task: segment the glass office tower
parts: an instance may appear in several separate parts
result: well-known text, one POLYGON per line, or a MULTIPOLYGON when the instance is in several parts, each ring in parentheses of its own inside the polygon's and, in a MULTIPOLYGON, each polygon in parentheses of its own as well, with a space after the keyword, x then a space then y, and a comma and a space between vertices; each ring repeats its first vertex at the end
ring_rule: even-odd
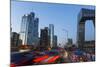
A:
POLYGON ((50 43, 51 49, 54 45, 54 25, 53 24, 49 24, 49 31, 50 43))
POLYGON ((38 27, 39 19, 37 18, 35 18, 35 13, 33 12, 29 13, 31 14, 26 15, 25 14, 22 18, 21 28, 20 33, 21 36, 20 37, 22 40, 22 44, 25 45, 36 45, 38 41, 38 27))

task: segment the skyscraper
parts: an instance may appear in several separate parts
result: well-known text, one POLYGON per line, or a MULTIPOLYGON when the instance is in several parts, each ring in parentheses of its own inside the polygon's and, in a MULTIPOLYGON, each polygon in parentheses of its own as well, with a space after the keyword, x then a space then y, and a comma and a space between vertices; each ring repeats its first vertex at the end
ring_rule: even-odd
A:
POLYGON ((11 46, 17 47, 19 44, 19 34, 15 32, 12 32, 11 37, 11 46))
POLYGON ((35 18, 34 20, 33 29, 33 46, 35 43, 35 46, 38 46, 39 42, 39 36, 38 38, 39 33, 38 35, 38 30, 39 18, 35 18))
POLYGON ((48 49, 50 47, 49 43, 48 30, 49 30, 48 27, 43 28, 45 29, 41 29, 40 38, 40 47, 43 49, 48 49))
POLYGON ((49 32, 50 44, 51 49, 54 45, 54 25, 53 24, 49 24, 49 32))
POLYGON ((58 36, 54 35, 54 47, 57 47, 57 37, 58 36))
POLYGON ((20 34, 15 32, 11 32, 11 52, 18 51, 18 48, 21 44, 22 43, 20 37, 19 39, 20 34))
POLYGON ((39 19, 37 18, 35 18, 35 13, 33 12, 29 13, 31 14, 26 15, 25 14, 22 18, 21 28, 20 33, 21 36, 20 37, 22 40, 22 44, 25 45, 36 45, 38 41, 37 42, 38 38, 38 27, 39 19))

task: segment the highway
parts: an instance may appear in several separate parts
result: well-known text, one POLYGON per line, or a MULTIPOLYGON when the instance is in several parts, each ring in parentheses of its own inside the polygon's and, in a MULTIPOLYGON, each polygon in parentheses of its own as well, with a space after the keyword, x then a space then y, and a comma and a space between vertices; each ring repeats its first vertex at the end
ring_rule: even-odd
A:
POLYGON ((55 49, 51 50, 43 51, 33 51, 23 52, 19 52, 11 53, 11 67, 21 66, 34 65, 50 64, 63 63, 80 62, 92 61, 91 60, 89 56, 89 58, 85 55, 82 54, 85 52, 79 51, 67 51, 63 49, 59 50, 55 49))

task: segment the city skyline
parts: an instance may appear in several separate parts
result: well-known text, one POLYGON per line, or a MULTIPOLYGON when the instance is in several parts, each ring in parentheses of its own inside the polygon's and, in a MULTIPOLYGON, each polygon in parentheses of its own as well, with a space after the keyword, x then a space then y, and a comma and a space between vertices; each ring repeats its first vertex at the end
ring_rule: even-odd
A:
MULTIPOLYGON (((58 42, 61 42, 66 40, 66 37, 65 37, 67 34, 63 31, 62 30, 62 29, 66 29, 68 31, 68 37, 73 39, 73 42, 76 43, 76 37, 77 27, 76 29, 77 25, 77 17, 80 10, 81 8, 96 9, 94 8, 96 7, 92 6, 87 5, 89 6, 76 5, 62 4, 58 4, 42 3, 42 4, 35 2, 24 2, 12 1, 11 4, 12 4, 11 7, 11 17, 12 31, 20 33, 18 32, 20 32, 21 20, 22 16, 25 14, 27 14, 31 12, 35 12, 36 16, 37 17, 38 17, 40 21, 39 22, 39 32, 40 34, 40 29, 45 27, 48 26, 50 25, 48 24, 54 24, 55 31, 54 31, 55 33, 58 37, 58 42), (23 3, 26 6, 24 7, 23 8, 23 3), (74 10, 72 9, 75 8, 74 10)), ((90 23, 85 23, 89 25, 85 26, 88 28, 90 28, 91 25, 92 25, 91 29, 88 30, 90 30, 87 34, 87 36, 84 36, 88 38, 87 40, 90 39, 94 39, 93 34, 94 36, 94 32, 93 30, 91 35, 90 33, 92 32, 89 32, 94 29, 92 22, 90 25, 90 23)), ((88 21, 86 22, 90 22, 92 21, 88 21)), ((86 31, 88 31, 87 29, 86 31)))

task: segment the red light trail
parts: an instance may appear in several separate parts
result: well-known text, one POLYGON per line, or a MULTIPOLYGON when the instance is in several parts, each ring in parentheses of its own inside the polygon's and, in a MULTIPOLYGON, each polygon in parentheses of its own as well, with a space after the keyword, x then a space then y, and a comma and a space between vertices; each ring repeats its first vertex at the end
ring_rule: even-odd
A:
POLYGON ((56 61, 54 60, 56 60, 61 56, 55 56, 49 60, 48 59, 48 63, 52 63, 56 61))
POLYGON ((46 55, 41 57, 40 57, 33 60, 33 62, 39 63, 40 62, 43 60, 48 58, 50 56, 46 55))

